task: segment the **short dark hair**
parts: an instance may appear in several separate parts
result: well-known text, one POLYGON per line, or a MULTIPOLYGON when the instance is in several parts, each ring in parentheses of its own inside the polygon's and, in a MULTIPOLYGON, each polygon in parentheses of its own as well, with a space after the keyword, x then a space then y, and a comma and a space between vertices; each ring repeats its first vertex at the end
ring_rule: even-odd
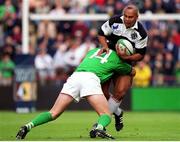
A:
POLYGON ((133 4, 128 4, 128 5, 124 7, 123 12, 124 15, 124 11, 127 9, 131 9, 135 10, 136 14, 139 15, 139 10, 137 6, 133 4))

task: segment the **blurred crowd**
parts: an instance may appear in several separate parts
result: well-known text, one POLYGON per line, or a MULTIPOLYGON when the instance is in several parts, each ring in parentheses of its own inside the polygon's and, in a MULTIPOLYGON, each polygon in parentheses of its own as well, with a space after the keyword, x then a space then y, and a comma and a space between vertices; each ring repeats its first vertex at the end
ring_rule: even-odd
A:
MULTIPOLYGON (((65 80, 79 64, 89 49, 99 46, 97 38, 98 30, 103 22, 97 21, 29 21, 29 54, 34 56, 34 66, 38 72, 38 78, 43 84, 50 80, 56 81, 61 80, 65 80)), ((149 36, 148 49, 147 53, 144 59, 135 66, 137 73, 134 79, 134 85, 139 87, 156 86, 162 86, 166 85, 169 86, 180 85, 180 21, 172 20, 162 21, 151 20, 153 21, 141 21, 147 30, 149 36)), ((0 54, 1 52, 0 61, 0 85, 5 85, 10 84, 13 78, 13 69, 19 65, 15 63, 15 58, 22 53, 22 0, 0 0, 0 54)), ((131 1, 129 0, 82 0, 57 0, 29 0, 30 13, 39 14, 50 14, 60 16, 66 13, 72 14, 89 13, 93 14, 100 13, 107 13, 111 15, 121 14, 123 7, 131 1)), ((180 0, 132 0, 139 7, 140 13, 180 13, 180 0)))
POLYGON ((111 15, 121 13, 124 6, 131 2, 132 2, 137 5, 140 11, 140 13, 179 13, 180 11, 180 1, 178 0, 83 0, 83 3, 82 0, 37 0, 30 0, 30 11, 33 13, 47 13, 56 14, 75 13, 107 13, 111 15))

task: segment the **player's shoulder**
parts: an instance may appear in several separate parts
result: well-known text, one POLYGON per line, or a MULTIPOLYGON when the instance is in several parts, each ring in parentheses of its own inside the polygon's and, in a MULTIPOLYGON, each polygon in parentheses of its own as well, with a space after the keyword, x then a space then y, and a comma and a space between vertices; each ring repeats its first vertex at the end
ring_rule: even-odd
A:
POLYGON ((137 29, 136 29, 139 33, 142 38, 143 39, 147 37, 147 33, 144 27, 141 22, 137 21, 137 29))
POLYGON ((99 52, 101 48, 102 47, 98 47, 90 49, 87 53, 87 55, 90 55, 91 57, 91 55, 99 52))
POLYGON ((123 23, 123 20, 121 19, 121 15, 116 15, 112 17, 109 19, 109 24, 112 25, 114 23, 123 23))
MULTIPOLYGON (((110 52, 109 50, 111 57, 112 58, 114 59, 115 58, 119 60, 119 57, 116 51, 111 49, 110 48, 110 52)), ((116 60, 115 59, 115 61, 116 61, 116 60)))

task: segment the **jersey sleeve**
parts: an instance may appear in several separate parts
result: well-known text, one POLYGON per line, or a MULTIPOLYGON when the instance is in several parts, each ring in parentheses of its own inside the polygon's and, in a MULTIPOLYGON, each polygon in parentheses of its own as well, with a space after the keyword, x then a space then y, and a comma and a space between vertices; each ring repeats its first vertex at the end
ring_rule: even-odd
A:
POLYGON ((109 24, 109 20, 107 21, 103 24, 99 30, 98 34, 99 32, 99 35, 105 36, 107 36, 111 35, 112 31, 112 30, 109 24))
POLYGON ((113 30, 111 26, 115 23, 122 23, 122 20, 119 15, 117 15, 110 18, 110 19, 103 24, 99 30, 98 34, 99 32, 99 35, 108 36, 112 34, 113 30))
POLYGON ((140 40, 135 43, 135 47, 136 53, 139 53, 143 55, 146 53, 146 49, 147 45, 148 37, 145 38, 140 40))
POLYGON ((146 31, 141 23, 139 21, 137 22, 138 28, 135 30, 139 33, 140 39, 136 42, 135 43, 135 47, 136 53, 139 53, 143 55, 146 53, 147 44, 148 40, 148 36, 146 31))
POLYGON ((119 63, 119 64, 116 69, 115 72, 122 75, 129 75, 130 74, 132 70, 132 66, 131 65, 126 63, 127 62, 123 62, 119 63))

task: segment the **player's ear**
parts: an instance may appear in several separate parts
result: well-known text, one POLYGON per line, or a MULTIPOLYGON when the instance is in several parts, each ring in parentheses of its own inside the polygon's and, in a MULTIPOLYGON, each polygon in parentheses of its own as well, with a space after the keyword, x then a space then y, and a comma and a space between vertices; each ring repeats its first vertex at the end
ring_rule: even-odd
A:
POLYGON ((117 45, 116 43, 115 48, 117 52, 119 48, 118 49, 118 44, 117 45))

